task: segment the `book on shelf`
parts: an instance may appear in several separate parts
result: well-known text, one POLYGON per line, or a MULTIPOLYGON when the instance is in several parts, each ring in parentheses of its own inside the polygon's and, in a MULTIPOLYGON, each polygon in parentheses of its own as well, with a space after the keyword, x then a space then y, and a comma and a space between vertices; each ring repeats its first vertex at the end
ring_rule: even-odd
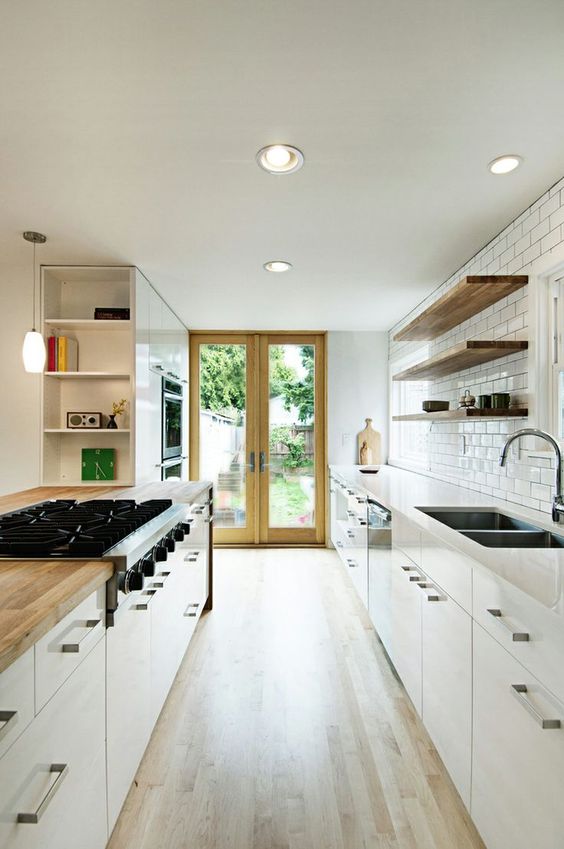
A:
POLYGON ((114 307, 95 307, 94 319, 99 320, 130 320, 130 308, 114 307))
POLYGON ((78 343, 76 339, 64 336, 50 336, 47 343, 48 353, 48 371, 61 372, 74 372, 78 371, 78 343))

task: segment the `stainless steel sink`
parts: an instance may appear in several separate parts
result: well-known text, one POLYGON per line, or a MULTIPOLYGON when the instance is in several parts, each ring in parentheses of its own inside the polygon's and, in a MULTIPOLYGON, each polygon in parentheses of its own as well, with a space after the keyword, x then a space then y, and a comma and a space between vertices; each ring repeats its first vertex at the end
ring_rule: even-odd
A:
POLYGON ((436 508, 417 508, 422 512, 485 547, 500 548, 564 548, 564 536, 558 535, 527 522, 496 511, 489 510, 452 510, 436 508))
POLYGON ((482 530, 486 531, 525 530, 539 530, 537 527, 526 522, 495 511, 462 511, 438 510, 423 508, 418 509, 440 522, 455 530, 482 530))
POLYGON ((564 548, 564 536, 560 536, 547 531, 539 530, 533 531, 526 530, 522 531, 460 531, 463 535, 485 547, 500 548, 564 548))

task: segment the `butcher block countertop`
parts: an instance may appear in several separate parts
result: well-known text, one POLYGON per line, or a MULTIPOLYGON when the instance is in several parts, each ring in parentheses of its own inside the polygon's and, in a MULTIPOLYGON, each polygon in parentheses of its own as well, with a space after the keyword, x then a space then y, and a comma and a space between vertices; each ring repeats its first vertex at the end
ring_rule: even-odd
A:
POLYGON ((109 579, 113 573, 113 563, 77 560, 22 561, 0 560, 0 673, 43 636, 84 599, 109 579))
MULTIPOLYGON (((110 578, 113 573, 112 562, 61 559, 63 560, 0 560, 0 673, 43 636, 82 601, 110 578)), ((196 482, 159 482, 130 487, 39 487, 0 497, 0 514, 9 512, 50 499, 130 498, 139 501, 155 498, 169 498, 178 503, 192 503, 209 489, 211 482, 200 481, 196 482)))

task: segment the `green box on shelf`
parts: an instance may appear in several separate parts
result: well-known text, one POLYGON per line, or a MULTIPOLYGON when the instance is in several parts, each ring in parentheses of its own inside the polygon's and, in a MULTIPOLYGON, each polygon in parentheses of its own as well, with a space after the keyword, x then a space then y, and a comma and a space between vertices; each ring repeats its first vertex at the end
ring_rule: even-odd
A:
POLYGON ((115 450, 111 448, 84 448, 82 451, 82 481, 114 480, 115 476, 115 450))

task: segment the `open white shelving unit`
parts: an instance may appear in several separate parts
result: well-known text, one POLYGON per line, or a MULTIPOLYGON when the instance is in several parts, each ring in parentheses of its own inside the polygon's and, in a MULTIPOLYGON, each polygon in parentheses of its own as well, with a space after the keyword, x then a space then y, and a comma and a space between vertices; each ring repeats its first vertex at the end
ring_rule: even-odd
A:
POLYGON ((78 372, 45 372, 43 382, 42 482, 46 485, 127 485, 135 482, 135 319, 135 269, 130 267, 61 267, 42 268, 42 309, 44 337, 65 335, 78 342, 78 372), (99 448, 115 449, 115 480, 82 481, 82 448, 99 448), (103 428, 78 430, 66 428, 66 414, 70 411, 99 412, 103 414, 103 428), (94 320, 95 307, 126 307, 130 309, 130 320, 94 320), (113 402, 125 397, 129 403, 125 414, 118 418, 118 429, 105 429, 113 402))

